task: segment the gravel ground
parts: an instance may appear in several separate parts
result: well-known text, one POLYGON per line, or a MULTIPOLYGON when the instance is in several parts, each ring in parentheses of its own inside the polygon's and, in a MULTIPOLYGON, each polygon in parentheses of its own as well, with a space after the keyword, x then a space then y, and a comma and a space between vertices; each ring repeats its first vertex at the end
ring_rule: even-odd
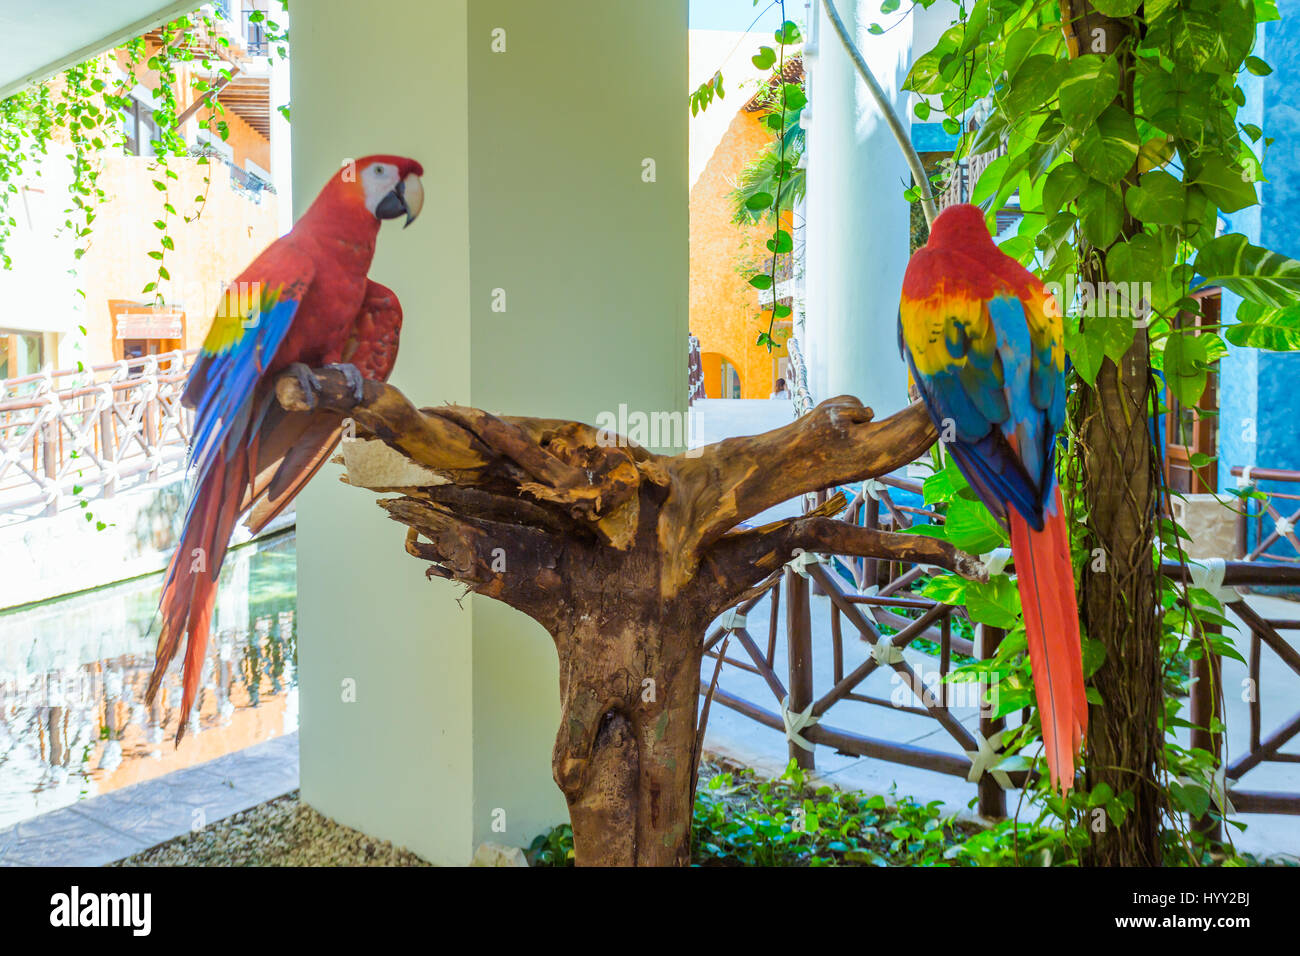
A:
POLYGON ((300 802, 298 790, 214 823, 199 831, 179 837, 109 865, 114 866, 427 866, 431 865, 409 851, 338 824, 300 802))

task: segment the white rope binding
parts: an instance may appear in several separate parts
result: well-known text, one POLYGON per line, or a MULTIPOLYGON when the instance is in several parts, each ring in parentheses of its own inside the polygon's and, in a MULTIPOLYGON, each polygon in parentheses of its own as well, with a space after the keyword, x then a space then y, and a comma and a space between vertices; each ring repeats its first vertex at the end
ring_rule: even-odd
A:
POLYGON ((787 566, 796 573, 805 578, 810 577, 807 570, 808 566, 823 563, 824 559, 821 555, 809 552, 801 552, 787 562, 787 566))
POLYGON ((1237 488, 1243 490, 1254 486, 1254 481, 1251 476, 1253 465, 1243 467, 1242 474, 1237 477, 1236 482, 1237 488))
POLYGON ((726 632, 731 633, 746 626, 746 615, 740 611, 738 607, 733 607, 724 614, 721 621, 721 626, 726 632))
POLYGON ((1241 594, 1237 589, 1223 584, 1226 566, 1223 558, 1205 558, 1189 561, 1188 565, 1192 586, 1208 591, 1217 600, 1224 604, 1235 602, 1241 599, 1241 594))
POLYGON ((871 656, 879 666, 891 666, 904 660, 902 650, 887 639, 883 638, 871 645, 871 656))
POLYGON ((1012 558, 1012 550, 1004 547, 995 549, 980 556, 981 561, 987 573, 990 578, 1003 573, 1006 566, 1012 558))
POLYGON ((972 765, 967 777, 968 782, 977 783, 985 773, 989 773, 1002 789, 1007 790, 1012 788, 1011 780, 1005 771, 994 769, 1004 756, 996 751, 1001 746, 1003 731, 998 731, 989 738, 985 738, 977 731, 972 731, 977 743, 977 751, 964 751, 971 760, 972 765))
POLYGON ((796 713, 792 712, 789 707, 790 698, 788 694, 781 700, 781 713, 787 739, 808 752, 813 752, 815 746, 805 739, 801 733, 804 729, 816 725, 820 719, 812 715, 812 702, 802 712, 796 713))

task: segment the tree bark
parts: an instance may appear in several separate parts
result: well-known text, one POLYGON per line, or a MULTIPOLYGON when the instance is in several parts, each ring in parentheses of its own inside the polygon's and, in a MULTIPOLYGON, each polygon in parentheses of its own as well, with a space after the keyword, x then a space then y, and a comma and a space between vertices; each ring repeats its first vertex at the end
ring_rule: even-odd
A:
POLYGON ((741 601, 802 549, 925 563, 983 580, 986 572, 979 560, 935 539, 859 529, 828 519, 846 506, 841 493, 811 513, 757 528, 737 529, 739 522, 806 492, 891 472, 920 456, 936 438, 927 412, 917 404, 879 423, 855 398, 832 398, 792 424, 758 436, 734 438, 678 456, 661 456, 581 423, 505 417, 453 406, 417 410, 392 386, 366 381, 361 399, 354 397, 341 371, 323 369, 311 393, 292 375, 277 381, 277 399, 291 412, 323 407, 353 418, 362 442, 344 442, 344 459, 351 465, 370 455, 368 467, 349 468, 349 476, 367 475, 366 488, 401 493, 378 503, 407 529, 406 551, 429 564, 426 574, 451 579, 530 614, 551 633, 559 657, 562 716, 552 756, 554 777, 568 803, 579 865, 684 865, 689 864, 700 674, 706 628, 722 611, 741 601), (399 468, 375 466, 375 457, 399 452, 399 468))
MULTIPOLYGON (((1162 714, 1160 582, 1154 558, 1160 485, 1158 464, 1150 430, 1153 402, 1149 338, 1145 324, 1135 329, 1134 341, 1119 363, 1106 358, 1093 385, 1082 387, 1073 409, 1073 431, 1080 450, 1071 460, 1071 472, 1081 489, 1081 520, 1087 553, 1080 582, 1081 618, 1085 634, 1103 645, 1106 659, 1092 679, 1103 703, 1090 709, 1086 767, 1089 788, 1107 783, 1115 793, 1133 791, 1135 806, 1122 825, 1094 827, 1090 862, 1102 866, 1160 866, 1160 827, 1163 799, 1157 780, 1162 748, 1160 724, 1162 714)), ((1133 112, 1133 61, 1126 43, 1131 23, 1102 16, 1085 0, 1061 0, 1071 57, 1088 51, 1099 36, 1105 52, 1118 58, 1121 81, 1116 103, 1133 112)), ((1081 279, 1098 290, 1107 279, 1102 250, 1083 246, 1081 279)), ((1141 225, 1126 213, 1120 240, 1141 233, 1141 225)), ((1137 163, 1120 185, 1122 195, 1137 182, 1137 163)))

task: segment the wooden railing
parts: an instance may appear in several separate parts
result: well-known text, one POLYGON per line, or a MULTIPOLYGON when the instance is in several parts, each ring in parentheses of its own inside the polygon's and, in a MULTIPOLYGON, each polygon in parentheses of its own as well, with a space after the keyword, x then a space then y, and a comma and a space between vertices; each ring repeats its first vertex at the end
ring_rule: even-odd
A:
MULTIPOLYGON (((1248 671, 1245 692, 1249 718, 1249 739, 1246 752, 1222 769, 1227 782, 1237 781, 1263 763, 1300 763, 1300 754, 1282 753, 1281 748, 1300 734, 1300 711, 1266 736, 1262 734, 1263 715, 1261 698, 1262 650, 1266 645, 1295 676, 1300 679, 1300 651, 1279 634, 1284 630, 1300 630, 1300 619, 1267 619, 1249 605, 1238 589, 1267 586, 1294 587, 1300 585, 1300 566, 1263 564, 1252 561, 1202 562, 1192 561, 1193 567, 1164 561, 1161 572, 1172 579, 1204 586, 1205 575, 1199 568, 1212 569, 1213 587, 1225 589, 1220 599, 1243 623, 1249 631, 1248 671)), ((1221 656, 1210 654, 1194 662, 1191 698, 1192 746, 1210 751, 1222 760, 1222 737, 1208 730, 1223 719, 1223 697, 1225 690, 1221 681, 1221 656)), ((1245 790, 1227 785, 1227 797, 1238 812, 1300 814, 1300 793, 1245 790)), ((1220 628, 1207 624, 1206 631, 1216 634, 1220 628)))
MULTIPOLYGON (((941 604, 907 589, 928 570, 871 559, 831 555, 825 563, 804 561, 772 577, 764 590, 747 601, 706 638, 706 655, 716 661, 724 645, 734 638, 749 660, 726 656, 723 664, 762 676, 778 704, 777 712, 730 692, 722 681, 713 691, 714 700, 779 731, 800 723, 797 736, 808 743, 831 746, 836 752, 877 759, 966 778, 976 784, 981 814, 1002 817, 1006 812, 1004 787, 1023 785, 1024 772, 993 772, 998 738, 1006 723, 982 703, 988 686, 975 682, 956 685, 945 682, 955 654, 990 657, 1003 637, 1001 630, 971 624, 964 607, 941 604), (960 746, 960 754, 870 735, 828 722, 830 709, 847 700, 931 718, 960 746), (813 687, 813 634, 810 595, 814 589, 830 598, 832 685, 818 696, 813 687), (882 668, 890 668, 917 703, 903 705, 859 690, 861 683, 882 668), (938 645, 938 681, 920 673, 903 656, 902 651, 919 639, 938 645), (767 597, 771 601, 766 648, 760 648, 744 625, 745 617, 767 597), (843 621, 847 621, 869 651, 860 662, 847 663, 843 621), (784 600, 787 673, 784 682, 776 670, 779 609, 784 600), (979 708, 978 736, 965 726, 952 708, 962 706, 979 708), (957 629, 974 634, 973 638, 959 636, 957 629)), ((889 490, 919 491, 920 483, 889 477, 865 484, 854 493, 844 519, 872 527, 898 530, 909 525, 920 508, 895 502, 889 490)), ((814 767, 814 753, 790 734, 789 755, 808 770, 814 767)))
MULTIPOLYGON (((726 616, 706 638, 706 656, 722 664, 718 683, 702 679, 700 692, 766 726, 787 732, 790 756, 806 769, 814 767, 814 745, 828 746, 839 752, 963 777, 976 785, 980 813, 992 817, 1006 815, 1006 790, 1024 786, 1026 773, 994 771, 1002 756, 999 744, 1007 720, 985 703, 986 683, 948 683, 955 655, 979 659, 992 657, 1004 635, 1000 630, 971 622, 965 609, 936 602, 908 589, 934 569, 830 554, 813 561, 803 559, 775 574, 759 592, 726 616), (832 724, 835 706, 847 700, 930 718, 961 748, 955 753, 865 733, 843 724, 832 724), (814 688, 813 592, 829 596, 829 652, 832 656, 830 687, 814 688), (903 704, 861 691, 862 682, 882 668, 890 668, 917 703, 903 704), (727 689, 727 668, 736 668, 762 677, 777 704, 776 709, 727 689), (920 639, 933 644, 939 681, 927 680, 902 656, 902 650, 920 639), (767 640, 762 645, 749 631, 746 618, 768 600, 767 640), (847 660, 844 621, 865 645, 866 653, 847 660), (979 707, 978 727, 969 729, 952 709, 979 707), (778 674, 780 615, 784 603, 785 671, 778 674)), ((1282 746, 1300 734, 1300 713, 1265 736, 1260 702, 1261 648, 1268 647, 1300 678, 1300 652, 1279 635, 1282 630, 1300 630, 1300 620, 1266 620, 1237 593, 1224 590, 1225 603, 1249 629, 1250 739, 1248 751, 1223 769, 1228 799, 1237 812, 1300 814, 1300 793, 1245 790, 1234 783, 1264 762, 1300 762, 1300 755, 1281 753, 1282 746)), ((901 530, 925 514, 928 520, 943 520, 920 506, 894 500, 897 492, 920 494, 921 483, 887 476, 853 491, 843 519, 878 529, 901 530)), ((1220 657, 1212 653, 1195 662, 1190 704, 1193 746, 1222 755, 1222 740, 1208 730, 1223 719, 1220 657)), ((1236 561, 1209 563, 1213 585, 1228 588, 1271 585, 1300 585, 1300 567, 1236 561)), ((1205 584, 1203 575, 1175 562, 1161 566, 1167 577, 1205 584)))
POLYGON ((1296 486, 1297 492, 1269 491, 1263 505, 1252 512, 1252 499, 1245 499, 1237 519, 1237 541, 1238 553, 1244 560, 1253 561, 1260 559, 1300 563, 1300 540, 1297 536, 1297 524, 1300 520, 1300 471, 1234 466, 1229 471, 1237 478, 1239 488, 1254 488, 1257 482, 1264 481, 1290 484, 1296 486), (1295 555, 1269 553, 1270 549, 1285 539, 1296 551, 1295 555), (1288 515, 1283 514, 1275 502, 1296 502, 1296 510, 1288 515), (1255 547, 1250 547, 1250 532, 1253 523, 1255 547), (1265 535, 1265 518, 1270 521, 1270 532, 1265 535))
POLYGON ((191 415, 180 404, 188 367, 197 351, 177 352, 131 359, 83 370, 50 371, 0 382, 0 516, 34 508, 51 516, 70 498, 111 497, 124 479, 142 475, 150 481, 159 477, 165 466, 182 461, 190 437, 191 415))

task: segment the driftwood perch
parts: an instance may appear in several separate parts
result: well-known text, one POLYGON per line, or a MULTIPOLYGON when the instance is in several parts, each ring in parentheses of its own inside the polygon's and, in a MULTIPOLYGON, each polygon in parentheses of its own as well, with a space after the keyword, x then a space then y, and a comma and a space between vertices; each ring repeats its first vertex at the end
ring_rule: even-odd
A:
MULTIPOLYGON (((350 481, 366 474, 367 487, 401 494, 378 502, 393 519, 407 526, 406 551, 429 563, 427 575, 448 578, 519 609, 543 624, 555 641, 561 667, 562 718, 553 754, 554 777, 568 800, 579 864, 678 865, 689 862, 693 760, 703 639, 708 624, 801 551, 838 553, 936 565, 976 579, 985 573, 980 561, 936 539, 866 530, 832 518, 845 505, 838 495, 816 512, 750 530, 737 524, 798 495, 888 473, 919 457, 938 437, 919 403, 878 423, 854 397, 831 398, 792 424, 761 435, 727 440, 678 456, 660 456, 610 433, 577 422, 493 415, 457 405, 417 409, 394 387, 369 381, 357 402, 341 371, 318 369, 319 390, 308 395, 291 375, 279 379, 276 396, 287 410, 325 407, 353 418, 358 440, 377 439, 401 455, 394 468, 352 469, 350 481)), ((368 457, 345 445, 346 458, 368 457)))

